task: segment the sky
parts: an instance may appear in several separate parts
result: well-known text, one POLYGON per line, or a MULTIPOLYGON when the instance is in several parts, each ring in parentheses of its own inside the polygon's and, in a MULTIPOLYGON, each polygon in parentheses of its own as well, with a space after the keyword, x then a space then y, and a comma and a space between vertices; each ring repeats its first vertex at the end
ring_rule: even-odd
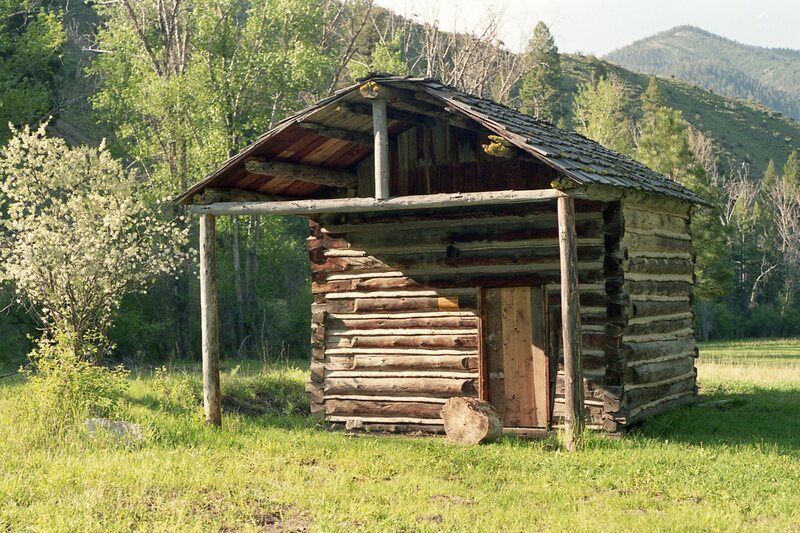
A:
POLYGON ((519 51, 523 49, 536 22, 542 19, 549 27, 561 52, 592 54, 600 56, 634 41, 676 26, 689 24, 743 43, 759 46, 800 49, 800 0, 449 0, 376 0, 377 4, 408 16, 412 16, 421 22, 437 20, 443 30, 474 31, 480 28, 490 10, 500 13, 502 17, 501 40, 510 50, 519 51))

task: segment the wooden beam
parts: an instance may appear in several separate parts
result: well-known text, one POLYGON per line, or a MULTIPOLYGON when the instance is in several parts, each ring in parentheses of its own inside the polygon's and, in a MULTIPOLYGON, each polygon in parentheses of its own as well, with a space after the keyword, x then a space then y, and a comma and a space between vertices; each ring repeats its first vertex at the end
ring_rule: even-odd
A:
POLYGON ((245 161, 245 168, 250 173, 289 179, 311 183, 336 187, 357 188, 357 177, 353 172, 301 164, 253 159, 245 161))
POLYGON ((374 98, 372 101, 373 130, 374 142, 374 179, 375 199, 384 200, 390 197, 388 126, 386 101, 382 98, 374 98))
POLYGON ((219 333, 216 284, 216 229, 215 216, 211 214, 205 214, 200 217, 200 283, 201 315, 202 359, 204 412, 206 424, 221 426, 221 410, 219 333))
POLYGON ((561 298, 565 399, 565 448, 572 452, 583 448, 583 435, 585 423, 583 415, 583 379, 581 345, 582 334, 581 329, 578 283, 574 198, 564 194, 557 199, 561 272, 561 298))
MULTIPOLYGON (((395 121, 408 123, 421 126, 433 126, 435 123, 435 119, 431 117, 418 113, 393 109, 387 109, 387 119, 395 121)), ((372 116, 372 109, 370 105, 355 103, 343 103, 338 106, 339 111, 357 115, 372 116)))
POLYGON ((205 188, 201 194, 197 194, 193 199, 193 203, 197 205, 204 205, 222 202, 242 202, 255 201, 259 202, 270 201, 282 201, 289 198, 278 196, 265 194, 253 191, 231 188, 205 188))
POLYGON ((497 205, 523 203, 547 202, 560 197, 562 193, 553 189, 515 190, 468 193, 445 193, 425 195, 402 196, 382 200, 363 197, 340 199, 304 200, 276 202, 226 202, 208 205, 189 206, 190 211, 197 214, 234 215, 257 214, 288 215, 308 215, 345 212, 349 213, 440 208, 483 205, 497 205))
POLYGON ((298 122, 297 126, 319 135, 331 138, 371 147, 373 144, 373 137, 369 133, 354 131, 308 122, 298 122))

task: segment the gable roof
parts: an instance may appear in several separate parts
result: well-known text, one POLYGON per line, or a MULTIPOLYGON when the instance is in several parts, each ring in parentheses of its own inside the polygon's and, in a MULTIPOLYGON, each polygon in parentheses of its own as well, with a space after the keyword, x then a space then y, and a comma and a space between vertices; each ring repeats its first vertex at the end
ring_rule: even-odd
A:
MULTIPOLYGON (((409 89, 426 98, 422 106, 434 101, 443 108, 442 112, 468 118, 554 169, 579 185, 602 185, 663 195, 696 204, 707 204, 704 200, 685 187, 643 165, 576 133, 563 130, 549 123, 535 119, 501 104, 460 91, 435 80, 382 75, 369 78, 372 82, 398 89, 409 89)), ((372 148, 364 145, 356 146, 344 140, 330 142, 324 147, 327 138, 316 138, 301 127, 308 121, 339 125, 349 121, 347 130, 371 134, 371 119, 365 115, 361 120, 342 118, 341 107, 362 100, 358 89, 367 79, 345 88, 282 122, 178 197, 179 203, 190 203, 193 196, 207 187, 231 187, 264 192, 279 192, 284 195, 302 197, 316 192, 320 186, 298 182, 258 184, 247 176, 243 162, 252 156, 284 161, 296 161, 334 168, 347 168, 372 153, 372 148), (295 130, 303 130, 305 134, 299 136, 295 130)), ((390 126, 390 133, 398 133, 403 127, 390 126)))

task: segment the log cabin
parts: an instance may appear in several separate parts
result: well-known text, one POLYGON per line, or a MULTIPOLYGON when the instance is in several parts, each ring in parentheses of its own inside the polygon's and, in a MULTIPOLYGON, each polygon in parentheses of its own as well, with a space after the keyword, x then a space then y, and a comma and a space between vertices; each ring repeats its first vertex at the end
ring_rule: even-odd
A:
POLYGON ((313 413, 335 427, 381 431, 442 433, 441 407, 450 396, 475 396, 493 404, 509 433, 533 434, 564 426, 569 443, 586 427, 615 433, 647 418, 693 402, 697 395, 693 319, 694 256, 690 228, 692 210, 705 202, 685 187, 576 133, 565 131, 492 101, 467 94, 434 80, 378 75, 344 89, 278 124, 177 199, 201 218, 201 294, 206 418, 219 424, 219 370, 214 251, 215 217, 254 214, 304 216, 309 220, 308 250, 312 280, 311 366, 307 389, 313 413))

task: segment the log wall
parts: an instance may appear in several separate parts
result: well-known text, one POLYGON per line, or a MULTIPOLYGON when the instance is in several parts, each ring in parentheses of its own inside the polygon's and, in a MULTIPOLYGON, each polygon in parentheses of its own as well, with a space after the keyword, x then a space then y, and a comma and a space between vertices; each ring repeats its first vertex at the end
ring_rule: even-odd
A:
POLYGON ((613 370, 607 377, 616 379, 623 389, 619 404, 606 401, 604 419, 606 429, 613 431, 622 426, 634 424, 654 415, 694 401, 697 393, 694 359, 697 355, 694 338, 692 305, 694 278, 694 254, 690 231, 690 208, 688 204, 666 200, 652 203, 625 199, 619 213, 606 212, 606 222, 619 227, 619 250, 610 252, 606 262, 609 318, 606 352, 613 370))
MULTIPOLYGON (((312 220, 308 248, 313 270, 312 365, 308 389, 315 413, 334 424, 352 428, 368 426, 396 431, 442 431, 439 410, 447 398, 456 395, 477 396, 480 343, 477 292, 478 287, 545 285, 550 295, 551 317, 558 315, 560 273, 555 204, 542 204, 380 214, 331 215, 312 220)), ((603 266, 605 262, 604 203, 577 202, 578 257, 582 307, 584 364, 589 391, 603 384, 605 373, 606 298, 603 266)), ((563 402, 559 376, 554 384, 556 415, 563 402)), ((558 324, 551 325, 551 339, 558 340, 558 324)), ((599 425, 602 413, 597 413, 592 422, 599 425)), ((590 408, 595 397, 587 395, 590 408)), ((560 342, 551 350, 558 354, 560 342)))

